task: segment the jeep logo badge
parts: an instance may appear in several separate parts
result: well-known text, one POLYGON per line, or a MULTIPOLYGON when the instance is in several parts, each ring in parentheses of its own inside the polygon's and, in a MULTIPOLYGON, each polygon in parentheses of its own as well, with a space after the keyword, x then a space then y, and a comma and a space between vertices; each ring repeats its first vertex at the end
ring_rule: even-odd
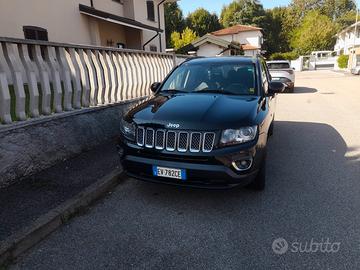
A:
POLYGON ((167 128, 175 128, 177 129, 181 126, 178 124, 168 123, 167 128))

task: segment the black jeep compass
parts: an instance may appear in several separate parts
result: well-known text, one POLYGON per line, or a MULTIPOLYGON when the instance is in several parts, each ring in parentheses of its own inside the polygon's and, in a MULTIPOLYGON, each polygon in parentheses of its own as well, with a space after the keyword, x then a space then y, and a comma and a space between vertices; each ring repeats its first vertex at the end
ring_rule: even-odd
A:
POLYGON ((265 186, 266 149, 268 137, 272 132, 275 109, 275 94, 284 91, 284 85, 279 82, 272 82, 266 64, 262 58, 231 57, 220 57, 218 58, 198 58, 187 61, 174 69, 162 83, 155 83, 151 86, 154 96, 138 104, 127 113, 122 120, 121 127, 122 131, 120 153, 122 164, 128 175, 142 180, 180 185, 215 188, 228 187, 239 185, 248 185, 261 191, 265 186))

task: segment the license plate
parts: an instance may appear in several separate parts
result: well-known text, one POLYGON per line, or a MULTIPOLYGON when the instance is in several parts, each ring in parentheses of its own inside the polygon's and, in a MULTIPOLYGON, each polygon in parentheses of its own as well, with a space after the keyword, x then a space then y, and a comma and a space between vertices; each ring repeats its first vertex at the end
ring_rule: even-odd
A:
POLYGON ((183 169, 168 168, 166 167, 153 166, 153 174, 154 176, 170 178, 184 180, 185 182, 186 178, 186 171, 183 169))
POLYGON ((280 78, 272 78, 272 80, 276 81, 280 80, 280 78))

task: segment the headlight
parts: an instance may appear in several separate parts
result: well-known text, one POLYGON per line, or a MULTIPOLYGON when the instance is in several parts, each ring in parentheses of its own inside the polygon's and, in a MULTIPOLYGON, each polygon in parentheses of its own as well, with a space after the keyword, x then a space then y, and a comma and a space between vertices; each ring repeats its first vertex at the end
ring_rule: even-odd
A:
POLYGON ((120 129, 125 138, 126 138, 133 141, 135 140, 135 125, 131 123, 129 123, 122 118, 121 121, 120 125, 120 129))
POLYGON ((250 127, 245 127, 238 129, 229 129, 222 131, 221 144, 224 145, 239 144, 247 142, 254 140, 257 134, 257 126, 252 126, 250 127))

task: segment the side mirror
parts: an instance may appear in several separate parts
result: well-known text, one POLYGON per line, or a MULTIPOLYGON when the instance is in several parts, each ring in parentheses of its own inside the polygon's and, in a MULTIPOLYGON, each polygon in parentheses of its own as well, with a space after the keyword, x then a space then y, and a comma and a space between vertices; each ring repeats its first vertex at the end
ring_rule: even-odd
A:
POLYGON ((275 94, 283 92, 285 89, 285 84, 281 83, 283 82, 276 81, 272 81, 269 83, 268 94, 271 95, 275 95, 275 94))
POLYGON ((150 89, 153 93, 157 91, 161 84, 162 83, 156 82, 154 83, 150 86, 150 89))

